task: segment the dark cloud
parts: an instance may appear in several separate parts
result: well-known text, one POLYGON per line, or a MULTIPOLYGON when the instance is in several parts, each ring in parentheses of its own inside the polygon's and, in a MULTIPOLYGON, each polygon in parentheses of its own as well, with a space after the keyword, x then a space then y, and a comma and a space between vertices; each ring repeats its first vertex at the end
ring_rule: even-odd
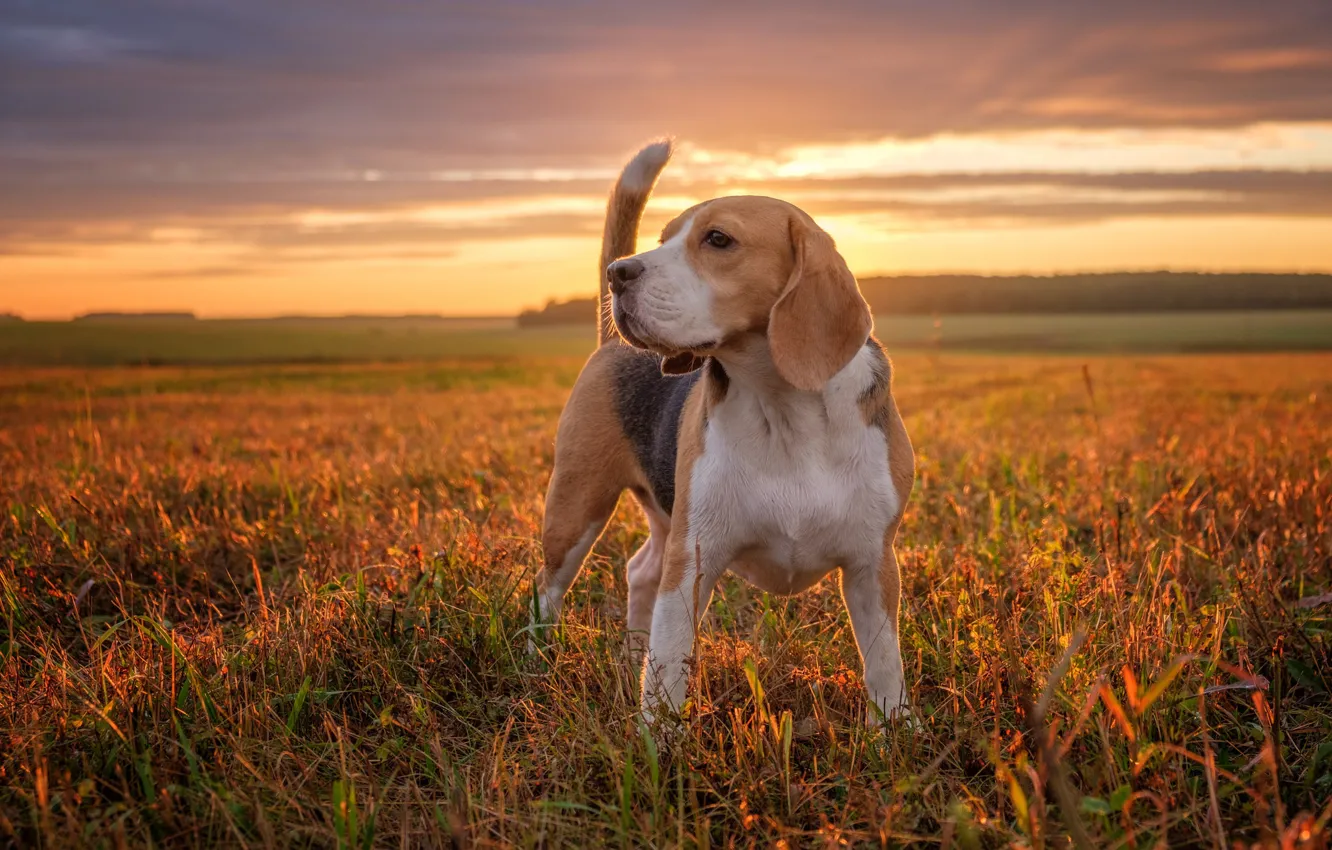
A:
POLYGON ((1170 3, 964 2, 770 2, 637 4, 609 0, 382 4, 351 0, 174 0, 30 2, 0 0, 6 23, 0 31, 0 110, 4 155, 46 156, 72 167, 266 169, 325 167, 446 167, 451 164, 607 161, 647 136, 671 131, 709 146, 741 149, 805 141, 1049 126, 1237 125, 1262 120, 1308 120, 1332 115, 1332 7, 1322 0, 1254 4, 1248 0, 1170 3))
MULTIPOLYGON (((141 237, 155 227, 179 224, 272 247, 315 239, 272 221, 300 209, 381 209, 544 194, 601 195, 607 181, 442 183, 408 176, 371 182, 353 178, 368 169, 406 176, 442 169, 611 168, 642 139, 669 132, 708 148, 760 153, 793 144, 1053 127, 1223 127, 1332 118, 1332 6, 1324 0, 1074 3, 1058 0, 926 2, 865 0, 644 4, 591 0, 551 3, 540 0, 383 4, 349 0, 0 0, 0 251, 45 250, 63 238, 73 245, 141 237)), ((982 184, 1115 188, 1125 195, 1110 202, 952 202, 892 198, 810 202, 827 211, 861 208, 941 220, 1105 217, 1141 211, 1326 215, 1326 176, 1297 178, 1262 172, 1200 175, 985 176, 982 184), (1231 196, 1137 204, 1131 195, 1172 187, 1231 196)), ((569 218, 467 228, 363 226, 340 235, 368 246, 530 233, 584 233, 597 225, 569 218)), ((858 191, 960 186, 968 177, 847 180, 858 191)), ((683 187, 706 197, 709 186, 683 187)))

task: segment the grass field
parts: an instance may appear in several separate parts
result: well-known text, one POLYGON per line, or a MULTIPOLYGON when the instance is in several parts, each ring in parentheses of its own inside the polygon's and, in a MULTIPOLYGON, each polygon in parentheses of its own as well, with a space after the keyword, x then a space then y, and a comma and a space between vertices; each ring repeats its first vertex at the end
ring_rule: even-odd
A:
POLYGON ((658 748, 635 724, 635 679, 621 660, 625 561, 647 534, 643 519, 623 506, 567 600, 565 623, 546 658, 526 658, 524 628, 556 418, 580 363, 576 356, 452 360, 423 364, 0 370, 0 839, 28 846, 657 846, 1064 845, 1071 829, 1086 846, 1327 846, 1332 780, 1332 355, 1043 357, 942 354, 898 355, 896 391, 919 457, 918 482, 898 544, 903 564, 903 652, 920 727, 866 732, 856 649, 833 582, 789 600, 724 582, 704 626, 687 737, 658 748))
MULTIPOLYGON (((120 365, 402 361, 465 357, 585 356, 594 344, 594 325, 589 314, 587 325, 520 329, 507 319, 472 320, 371 318, 247 320, 130 320, 0 323, 0 366, 101 366, 120 365)), ((1229 311, 1128 314, 974 315, 876 317, 877 335, 894 350, 926 350, 1085 352, 1307 351, 1332 349, 1332 309, 1249 312, 1229 311)))

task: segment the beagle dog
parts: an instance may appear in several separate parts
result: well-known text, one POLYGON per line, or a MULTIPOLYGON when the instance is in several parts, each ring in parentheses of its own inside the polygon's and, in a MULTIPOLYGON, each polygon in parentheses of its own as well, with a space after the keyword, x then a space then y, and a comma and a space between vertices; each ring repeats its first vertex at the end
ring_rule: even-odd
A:
POLYGON ((643 148, 622 171, 609 199, 603 246, 599 347, 584 366, 559 421, 543 528, 544 561, 536 581, 537 625, 555 622, 566 593, 625 490, 630 490, 646 515, 651 535, 627 563, 630 657, 642 664, 641 707, 647 721, 684 705, 697 626, 719 579, 729 570, 770 593, 797 594, 836 569, 862 660, 872 723, 907 712, 907 694, 898 640, 900 580, 893 544, 914 480, 914 453, 891 392, 890 361, 872 335, 871 313, 833 240, 807 214, 789 203, 765 197, 721 197, 687 209, 665 227, 659 246, 635 255, 636 232, 649 194, 672 152, 669 141, 643 148))

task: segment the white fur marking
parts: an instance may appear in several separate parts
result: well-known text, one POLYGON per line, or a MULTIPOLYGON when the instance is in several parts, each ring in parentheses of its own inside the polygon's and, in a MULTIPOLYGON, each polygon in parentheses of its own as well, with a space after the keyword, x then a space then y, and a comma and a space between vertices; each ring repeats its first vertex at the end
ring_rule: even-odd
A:
POLYGON ((858 404, 859 394, 873 382, 874 356, 863 347, 849 365, 831 380, 822 393, 753 391, 741 370, 727 369, 734 376, 727 396, 712 412, 704 439, 704 451, 695 464, 691 479, 690 533, 717 550, 718 558, 728 561, 743 551, 757 556, 736 570, 748 580, 768 592, 791 593, 810 587, 838 565, 880 564, 885 531, 901 508, 892 480, 885 434, 864 423, 858 404))
POLYGON ((692 219, 683 223, 677 234, 657 248, 635 255, 644 265, 644 271, 626 293, 625 311, 653 343, 677 350, 686 350, 716 343, 721 339, 722 330, 713 317, 713 294, 711 286, 699 276, 688 261, 686 240, 690 238, 692 219))
POLYGON ((878 716, 891 717, 904 714, 907 708, 905 680, 901 659, 897 626, 882 605, 882 587, 878 569, 856 568, 845 570, 843 576, 843 594, 863 664, 865 685, 872 708, 865 719, 872 725, 877 725, 878 716))
POLYGON ((621 174, 620 183, 624 188, 636 193, 646 192, 651 189, 661 171, 671 157, 673 150, 671 140, 663 140, 643 147, 625 167, 621 174))

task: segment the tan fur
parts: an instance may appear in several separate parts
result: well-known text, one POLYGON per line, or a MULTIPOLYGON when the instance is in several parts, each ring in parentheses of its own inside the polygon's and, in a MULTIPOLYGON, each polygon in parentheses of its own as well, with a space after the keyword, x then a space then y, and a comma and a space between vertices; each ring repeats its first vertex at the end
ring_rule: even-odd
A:
POLYGON ((646 480, 616 417, 611 381, 617 359, 629 353, 625 348, 614 346, 599 349, 589 360, 580 376, 561 416, 557 433, 554 472, 548 489, 543 527, 543 568, 538 580, 541 590, 557 575, 565 586, 572 583, 581 564, 571 568, 572 575, 560 575, 567 554, 592 526, 596 525, 598 535, 613 512, 621 492, 629 487, 646 485, 646 480))
POLYGON ((879 569, 879 576, 881 595, 881 603, 891 622, 892 630, 895 636, 899 630, 900 600, 901 583, 899 566, 892 543, 895 527, 885 537, 883 560, 879 569))
MULTIPOLYGON (((893 397, 889 393, 885 400, 887 414, 884 428, 888 444, 890 470, 903 512, 914 487, 915 462, 913 449, 907 432, 893 397)), ((900 524, 902 517, 900 513, 890 530, 894 537, 900 524)))
MULTIPOLYGON (((915 461, 913 448, 889 385, 885 384, 882 393, 867 396, 861 400, 860 408, 866 424, 881 428, 887 443, 889 467, 895 489, 899 496, 903 512, 914 486, 915 461)), ((890 542, 900 524, 900 513, 890 530, 890 542)))
POLYGON ((896 628, 899 621, 900 597, 900 573, 897 558, 893 547, 906 505, 914 486, 915 459, 910 440, 894 400, 890 392, 885 394, 883 404, 885 409, 881 419, 888 445, 890 473, 903 510, 888 528, 884 542, 884 558, 880 568, 880 578, 884 609, 888 614, 896 628))
POLYGON ((792 217, 790 236, 795 252, 795 267, 785 290, 772 309, 768 332, 773 361, 779 373, 795 387, 807 390, 817 390, 846 365, 864 343, 872 324, 869 308, 861 295, 854 277, 837 251, 831 237, 802 215, 792 217))
POLYGON ((694 553, 686 551, 683 541, 688 538, 688 513, 690 501, 690 488, 694 464, 703 451, 706 410, 710 403, 710 378, 705 376, 691 391, 681 415, 681 421, 677 447, 677 462, 675 474, 675 503, 672 515, 671 531, 668 538, 662 578, 658 592, 673 592, 679 587, 689 564, 694 557, 694 553))

